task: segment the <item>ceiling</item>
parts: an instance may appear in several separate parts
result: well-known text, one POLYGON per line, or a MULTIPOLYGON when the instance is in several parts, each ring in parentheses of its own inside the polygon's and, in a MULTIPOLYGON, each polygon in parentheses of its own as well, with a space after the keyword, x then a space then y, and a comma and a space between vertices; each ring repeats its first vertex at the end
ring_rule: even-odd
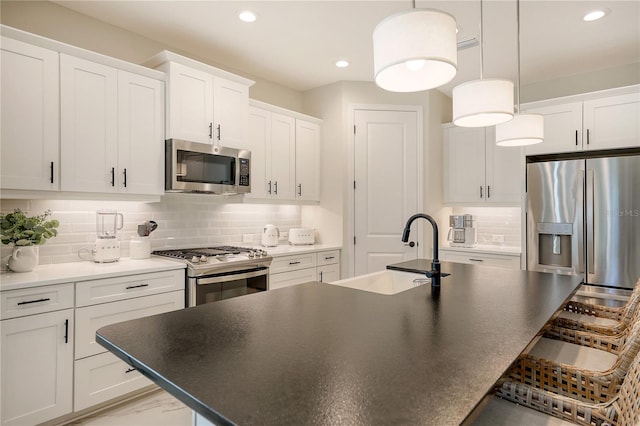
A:
MULTIPOLYGON (((301 0, 279 1, 81 1, 54 1, 65 7, 212 61, 219 65, 302 91, 344 80, 373 81, 372 32, 379 21, 392 14, 412 7, 412 1, 309 1, 301 0), (259 18, 253 23, 244 23, 237 19, 238 12, 247 9, 254 11, 259 18), (337 69, 334 64, 337 59, 347 59, 351 65, 344 69, 337 69)), ((542 0, 522 0, 520 4, 521 26, 521 81, 523 85, 640 62, 640 0, 572 0, 568 1, 542 0), (596 8, 606 8, 610 11, 604 18, 593 22, 583 22, 582 15, 596 8)), ((515 80, 517 72, 516 0, 486 0, 484 4, 484 77, 505 77, 515 80)), ((437 8, 455 16, 459 27, 458 41, 480 36, 480 1, 436 1, 416 0, 416 8, 437 8)), ((448 95, 456 84, 480 77, 480 46, 458 52, 458 72, 454 80, 439 89, 448 95)))

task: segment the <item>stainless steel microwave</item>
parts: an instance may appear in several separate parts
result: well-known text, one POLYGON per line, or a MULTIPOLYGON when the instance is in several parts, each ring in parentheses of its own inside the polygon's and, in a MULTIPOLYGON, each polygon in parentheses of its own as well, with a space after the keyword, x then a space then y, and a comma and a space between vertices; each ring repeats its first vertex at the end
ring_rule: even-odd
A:
POLYGON ((165 143, 165 191, 170 192, 197 192, 219 194, 238 194, 249 193, 251 189, 250 178, 250 167, 251 155, 250 151, 224 147, 220 147, 208 144, 193 142, 177 139, 167 139, 165 143))

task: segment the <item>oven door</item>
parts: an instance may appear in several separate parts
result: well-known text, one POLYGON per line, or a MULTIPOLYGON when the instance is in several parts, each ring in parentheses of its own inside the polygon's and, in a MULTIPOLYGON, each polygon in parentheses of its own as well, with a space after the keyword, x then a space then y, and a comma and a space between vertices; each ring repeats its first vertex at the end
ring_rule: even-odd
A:
POLYGON ((245 295, 268 290, 268 266, 258 266, 235 271, 228 271, 211 274, 204 276, 189 278, 188 293, 188 306, 193 306, 245 295))

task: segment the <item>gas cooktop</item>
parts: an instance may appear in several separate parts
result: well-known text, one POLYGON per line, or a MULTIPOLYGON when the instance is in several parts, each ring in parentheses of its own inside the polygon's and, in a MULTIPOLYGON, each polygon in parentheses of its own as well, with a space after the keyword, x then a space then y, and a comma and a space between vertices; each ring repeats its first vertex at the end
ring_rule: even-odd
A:
POLYGON ((232 268, 234 269, 259 264, 268 266, 272 259, 265 250, 232 246, 218 246, 216 247, 193 248, 162 250, 153 251, 152 254, 185 262, 188 266, 188 272, 190 276, 199 276, 213 271, 222 267, 232 268))

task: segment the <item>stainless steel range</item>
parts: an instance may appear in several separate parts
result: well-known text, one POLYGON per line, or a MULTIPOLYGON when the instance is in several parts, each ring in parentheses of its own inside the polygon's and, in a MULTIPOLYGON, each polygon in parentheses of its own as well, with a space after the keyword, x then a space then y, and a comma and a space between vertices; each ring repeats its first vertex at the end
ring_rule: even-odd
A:
POLYGON ((154 251, 152 254, 181 261, 187 263, 186 278, 186 305, 190 307, 197 305, 268 290, 268 273, 272 258, 264 250, 230 246, 221 246, 208 248, 195 248, 154 251))

